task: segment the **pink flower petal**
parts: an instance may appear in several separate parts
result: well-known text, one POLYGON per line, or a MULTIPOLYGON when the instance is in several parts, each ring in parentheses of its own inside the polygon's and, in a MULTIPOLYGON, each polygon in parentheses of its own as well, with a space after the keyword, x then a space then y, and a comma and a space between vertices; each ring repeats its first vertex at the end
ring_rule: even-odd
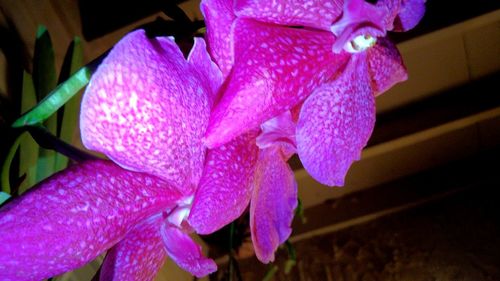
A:
POLYGON ((206 136, 205 143, 210 147, 216 147, 227 142, 246 131, 257 126, 291 108, 309 95, 316 86, 322 83, 336 74, 338 70, 343 68, 350 54, 332 54, 331 47, 335 38, 330 32, 314 31, 273 26, 248 20, 238 19, 235 23, 235 47, 236 63, 229 78, 224 87, 223 95, 218 105, 213 110, 206 136))
POLYGON ((166 254, 160 234, 160 227, 163 222, 162 214, 159 214, 144 221, 139 224, 132 230, 126 234, 125 238, 112 248, 108 252, 103 263, 100 274, 100 281, 107 281, 114 280, 118 281, 153 280, 164 263, 166 259, 166 254))
POLYGON ((295 0, 293 1, 287 0, 267 1, 257 0, 235 0, 235 14, 239 17, 249 18, 264 22, 282 25, 311 27, 317 29, 330 30, 330 25, 342 14, 343 0, 295 0))
POLYGON ((297 126, 297 136, 298 154, 305 168, 312 177, 323 184, 331 186, 343 186, 344 178, 352 162, 360 158, 362 149, 366 144, 373 129, 375 120, 375 108, 374 97, 371 89, 366 60, 366 53, 360 53, 353 57, 343 74, 335 80, 318 87, 315 91, 305 102, 302 108, 297 126))
POLYGON ((161 236, 162 236, 165 248, 170 258, 175 261, 178 266, 199 278, 203 277, 217 270, 217 266, 214 261, 203 256, 200 246, 193 241, 189 236, 178 228, 167 223, 164 223, 161 228, 161 236))
POLYGON ((280 115, 263 123, 261 126, 262 133, 257 137, 256 142, 259 148, 263 149, 275 146, 279 146, 284 156, 285 160, 288 160, 292 155, 296 153, 296 141, 295 139, 296 125, 292 118, 292 114, 291 111, 286 111, 280 115))
POLYGON ((257 160, 258 148, 254 142, 258 132, 254 130, 240 136, 227 144, 209 151, 207 155, 205 169, 190 212, 189 223, 199 234, 209 234, 221 228, 240 216, 247 207, 251 197, 252 185, 255 164, 257 160))
POLYGON ((394 31, 406 31, 411 29, 415 27, 420 21, 423 17, 425 13, 425 0, 402 0, 401 7, 399 13, 394 22, 394 31))
POLYGON ((397 83, 407 80, 408 75, 400 54, 396 47, 388 38, 379 38, 376 45, 367 50, 368 66, 374 92, 376 97, 389 89, 397 83))
POLYGON ((21 196, 0 209, 0 280, 41 280, 76 268, 85 264, 118 242, 139 222, 152 215, 174 206, 180 195, 175 188, 171 188, 163 181, 156 177, 145 174, 127 171, 109 161, 97 160, 75 165, 51 177, 21 196))
POLYGON ((190 193, 197 184, 201 175, 205 151, 201 143, 201 138, 206 128, 210 111, 209 100, 212 85, 206 85, 199 80, 197 74, 184 58, 180 50, 171 39, 165 38, 148 39, 143 31, 139 30, 126 35, 112 50, 93 76, 83 98, 80 122, 83 142, 87 148, 102 152, 126 169, 149 173, 171 182, 186 193, 190 193))
POLYGON ((230 71, 234 62, 233 39, 232 31, 234 19, 236 18, 233 12, 233 1, 229 0, 203 0, 200 7, 205 19, 207 27, 206 37, 209 44, 209 52, 222 71, 223 77, 226 78, 230 71))
POLYGON ((205 85, 210 85, 211 91, 207 94, 209 95, 210 107, 212 107, 214 103, 217 99, 217 95, 219 88, 222 84, 223 80, 222 74, 220 70, 216 64, 212 60, 208 54, 206 44, 203 38, 195 37, 194 40, 194 44, 188 56, 187 61, 199 75, 199 80, 205 85))
POLYGON ((290 235, 292 230, 291 225, 294 215, 294 211, 297 206, 297 184, 295 180, 293 172, 283 158, 279 148, 269 148, 261 151, 255 177, 255 182, 250 209, 250 224, 253 244, 257 258, 264 263, 268 263, 274 261, 274 253, 280 244, 284 243, 290 235))
POLYGON ((401 4, 402 0, 378 0, 376 4, 375 5, 377 8, 385 10, 384 16, 385 14, 385 16, 382 22, 382 26, 384 27, 384 31, 387 30, 391 30, 393 29, 394 21, 401 8, 401 4))

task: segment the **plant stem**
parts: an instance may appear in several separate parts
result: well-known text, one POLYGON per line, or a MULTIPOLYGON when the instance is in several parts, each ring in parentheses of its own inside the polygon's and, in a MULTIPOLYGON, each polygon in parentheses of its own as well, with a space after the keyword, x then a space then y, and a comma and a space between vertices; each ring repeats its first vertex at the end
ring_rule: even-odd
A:
POLYGON ((53 135, 42 126, 38 125, 39 126, 28 126, 27 128, 29 132, 35 141, 42 147, 46 149, 51 149, 56 151, 62 154, 75 161, 79 162, 87 160, 93 160, 98 158, 67 143, 59 139, 53 135))

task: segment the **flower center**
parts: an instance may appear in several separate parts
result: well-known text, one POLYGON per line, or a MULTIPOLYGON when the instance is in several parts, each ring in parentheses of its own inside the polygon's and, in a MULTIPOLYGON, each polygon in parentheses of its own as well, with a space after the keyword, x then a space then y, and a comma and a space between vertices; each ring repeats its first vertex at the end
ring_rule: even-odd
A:
POLYGON ((379 4, 374 5, 363 0, 345 0, 342 16, 338 20, 332 24, 331 29, 332 33, 337 37, 332 49, 333 53, 339 53, 343 50, 352 53, 357 53, 365 51, 376 44, 376 37, 382 37, 386 35, 387 24, 386 24, 389 13, 387 8, 379 4))
POLYGON ((377 41, 376 37, 374 37, 368 34, 364 34, 366 35, 359 35, 350 41, 345 44, 344 49, 345 50, 350 53, 357 53, 362 52, 366 50, 375 45, 377 41))
POLYGON ((191 207, 192 202, 194 198, 194 196, 188 196, 190 197, 185 197, 178 201, 177 203, 177 207, 171 211, 172 212, 168 214, 168 216, 167 220, 172 224, 180 228, 182 228, 182 224, 188 217, 190 213, 191 207))

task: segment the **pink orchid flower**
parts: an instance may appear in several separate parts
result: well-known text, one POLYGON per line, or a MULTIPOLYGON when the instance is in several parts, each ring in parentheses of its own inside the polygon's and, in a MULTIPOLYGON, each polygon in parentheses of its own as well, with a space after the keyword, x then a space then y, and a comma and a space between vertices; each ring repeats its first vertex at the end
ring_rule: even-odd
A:
MULTIPOLYGON (((243 207, 250 202, 250 224, 252 240, 257 258, 266 263, 274 260, 274 252, 291 234, 291 224, 297 203, 297 185, 292 171, 286 162, 297 151, 307 169, 319 180, 330 185, 342 185, 344 176, 352 160, 357 158, 372 131, 374 119, 374 95, 379 94, 407 76, 399 54, 393 45, 385 38, 375 38, 386 34, 376 29, 370 34, 371 20, 390 21, 388 12, 398 10, 381 3, 376 6, 358 1, 346 1, 344 14, 340 1, 274 1, 270 2, 254 1, 203 0, 202 7, 208 28, 207 35, 212 56, 221 69, 226 81, 222 89, 222 96, 213 113, 206 140, 209 146, 232 150, 232 146, 223 143, 251 128, 247 142, 256 141, 259 149, 254 172, 247 168, 247 174, 253 174, 250 185, 239 185, 232 189, 217 190, 209 184, 198 190, 189 220, 198 233, 210 233, 240 215, 243 207), (260 123, 261 131, 257 138, 249 137, 260 123), (363 14, 377 11, 375 15, 362 21, 363 14), (229 204, 214 204, 210 202, 234 202, 229 204), (282 26, 305 26, 301 29, 282 26), (363 34, 362 39, 353 34, 363 34), (306 98, 306 103, 296 105, 306 98), (231 215, 221 216, 228 211, 231 215), (211 217, 211 223, 205 223, 211 217)), ((393 15, 394 30, 403 30, 413 27, 423 15, 422 1, 397 2, 401 13, 393 15)))
POLYGON ((375 120, 375 97, 408 77, 397 48, 385 36, 388 30, 403 31, 414 27, 423 16, 425 0, 379 0, 375 5, 362 0, 266 1, 242 0, 205 0, 201 4, 207 23, 207 36, 211 53, 227 78, 220 101, 213 110, 205 139, 206 144, 210 147, 216 147, 276 116, 303 103, 298 116, 295 136, 298 154, 306 170, 318 181, 328 186, 343 185, 345 175, 352 162, 358 159, 373 129, 375 120))
MULTIPOLYGON (((217 188, 229 190, 251 179, 245 175, 257 154, 257 147, 242 136, 229 143, 234 149, 226 150, 221 147, 207 152, 201 141, 208 124, 210 111, 223 77, 207 53, 203 39, 196 38, 194 46, 186 61, 174 41, 168 38, 148 39, 143 31, 135 31, 123 38, 113 49, 93 76, 82 101, 81 128, 83 143, 87 148, 103 153, 115 162, 100 160, 78 164, 44 181, 24 195, 9 203, 0 210, 0 274, 1 280, 39 280, 77 268, 109 249, 100 272, 101 280, 152 280, 168 255, 182 268, 200 278, 216 270, 216 264, 202 255, 200 247, 187 235, 193 230, 188 220, 196 190, 217 188)), ((239 202, 227 202, 227 206, 240 206, 239 202)), ((212 218, 205 218, 204 223, 211 224, 212 218)), ((194 204, 203 204, 196 198, 194 204)))
MULTIPOLYGON (((252 129, 231 141, 209 151, 238 151, 232 154, 231 158, 222 158, 216 153, 208 154, 206 159, 207 167, 205 171, 208 176, 203 179, 196 193, 188 220, 191 226, 200 234, 210 234, 237 218, 242 214, 248 205, 250 205, 250 220, 251 236, 257 258, 265 264, 274 260, 274 254, 278 247, 288 239, 292 231, 291 226, 297 204, 297 185, 293 172, 286 161, 296 152, 295 133, 295 124, 291 120, 290 111, 261 125, 261 129, 252 129), (234 178, 220 175, 210 170, 220 166, 224 160, 235 163, 233 166, 226 166, 227 174, 232 174, 234 178), (246 159, 243 166, 238 164, 243 156, 246 159), (238 180, 238 184, 230 185, 226 182, 238 180), (233 175, 239 171, 239 179, 233 175), (235 172, 228 171, 238 168, 235 172)), ((233 65, 230 46, 215 46, 209 46, 216 62, 220 67, 224 77, 228 77, 233 65)), ((229 1, 210 1, 209 5, 226 5, 229 1)), ((205 13, 207 23, 210 28, 212 18, 205 13)), ((228 43, 228 40, 219 40, 218 43, 228 43)), ((226 17, 232 14, 221 14, 219 16, 226 17)), ((202 9, 208 3, 203 1, 202 9)), ((208 33, 209 38, 213 33, 208 33)))

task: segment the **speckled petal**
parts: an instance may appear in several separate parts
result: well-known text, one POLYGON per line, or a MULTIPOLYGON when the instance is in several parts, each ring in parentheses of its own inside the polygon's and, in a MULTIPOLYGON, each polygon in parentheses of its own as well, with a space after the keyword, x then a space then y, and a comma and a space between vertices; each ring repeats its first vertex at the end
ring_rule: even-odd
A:
POLYGON ((224 78, 226 78, 230 71, 234 62, 233 41, 232 31, 233 23, 236 18, 233 11, 233 0, 203 0, 201 3, 200 8, 204 16, 207 27, 206 37, 208 42, 210 53, 221 70, 224 78))
POLYGON ((147 219, 139 224, 125 236, 125 238, 107 252, 100 273, 100 281, 130 281, 143 280, 141 281, 153 280, 164 263, 166 259, 166 254, 160 234, 160 227, 163 222, 162 214, 159 214, 147 219))
POLYGON ((285 160, 278 147, 264 149, 260 152, 258 165, 256 169, 255 179, 253 193, 250 208, 250 224, 252 240, 257 258, 264 263, 268 263, 274 261, 274 253, 280 244, 284 243, 289 237, 292 231, 291 226, 294 215, 294 211, 297 206, 297 184, 294 177, 294 174, 285 160))
POLYGON ((221 228, 240 216, 247 207, 251 197, 252 185, 255 164, 257 160, 258 148, 255 143, 255 139, 258 133, 257 129, 242 135, 228 143, 219 147, 208 151, 204 172, 191 209, 189 220, 190 225, 200 234, 209 234, 221 228))
POLYGON ((178 228, 167 223, 164 223, 161 228, 161 235, 163 239, 164 245, 169 257, 176 262, 179 267, 189 272, 193 275, 199 278, 203 277, 217 270, 217 266, 214 261, 203 256, 200 246, 193 241, 188 235, 178 228))
POLYGON ((87 148, 104 153, 124 168, 156 175, 175 184, 186 193, 192 192, 201 177, 205 151, 201 143, 201 138, 206 128, 210 112, 208 95, 212 87, 203 83, 172 40, 168 38, 148 39, 142 29, 127 35, 116 45, 94 74, 83 98, 80 122, 83 143, 87 148))
POLYGON ((330 186, 343 186, 344 178, 352 162, 360 158, 362 149, 366 144, 373 129, 375 120, 375 105, 366 63, 366 53, 361 53, 354 56, 341 76, 332 82, 323 85, 317 88, 313 94, 306 100, 302 108, 297 126, 297 137, 298 154, 305 168, 311 176, 321 183, 330 186))
MULTIPOLYGON (((378 0, 375 6, 380 9, 383 9, 387 12, 383 13, 386 14, 381 22, 385 30, 392 30, 394 26, 394 21, 401 8, 402 0, 378 0)), ((360 0, 355 0, 358 1, 360 0)))
POLYGON ((386 38, 379 38, 376 45, 371 48, 367 51, 368 67, 372 83, 372 87, 376 96, 377 96, 388 90, 397 83, 407 80, 408 75, 400 54, 395 45, 386 38))
POLYGON ((228 81, 224 88, 221 100, 212 113, 206 136, 205 143, 210 147, 216 147, 227 142, 246 131, 288 110, 305 98, 319 85, 336 74, 338 70, 343 68, 349 56, 345 53, 339 54, 332 53, 331 48, 335 38, 330 32, 317 31, 280 27, 248 20, 242 20, 238 19, 235 23, 235 48, 236 62, 228 81))
POLYGON ((394 22, 394 31, 406 31, 415 27, 420 21, 423 17, 425 13, 425 0, 402 0, 401 7, 399 13, 394 22))
POLYGON ((195 37, 194 40, 194 44, 188 56, 187 61, 199 75, 199 80, 205 85, 210 85, 211 91, 208 92, 208 95, 210 103, 210 109, 214 103, 217 99, 217 95, 219 88, 222 84, 223 80, 222 74, 220 70, 216 64, 212 60, 207 50, 206 44, 203 38, 195 37))
POLYGON ((287 0, 267 1, 257 0, 234 0, 235 14, 239 17, 251 18, 260 21, 282 25, 295 26, 303 26, 318 29, 329 30, 331 24, 342 14, 343 0, 287 0))
POLYGON ((166 208, 171 208, 181 195, 175 188, 171 188, 163 181, 156 177, 134 172, 127 171, 109 161, 97 160, 75 165, 51 177, 18 198, 4 206, 0 210, 0 280, 41 280, 79 267, 90 261, 122 239, 137 223, 166 208))

